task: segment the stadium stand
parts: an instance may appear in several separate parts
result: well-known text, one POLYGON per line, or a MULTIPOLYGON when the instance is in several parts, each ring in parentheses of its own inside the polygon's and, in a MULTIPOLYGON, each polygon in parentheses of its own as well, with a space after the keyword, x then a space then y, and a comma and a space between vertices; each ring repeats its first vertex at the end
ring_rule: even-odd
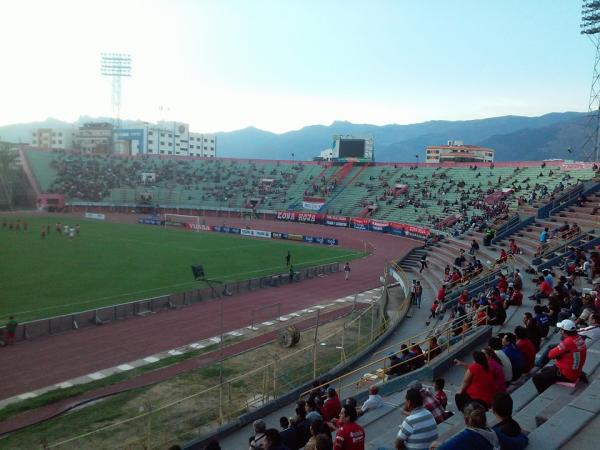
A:
POLYGON ((222 159, 218 158, 183 160, 175 158, 128 157, 75 154, 57 151, 50 152, 28 149, 24 158, 42 191, 64 194, 68 201, 130 206, 140 203, 142 196, 151 203, 176 208, 250 209, 267 211, 288 210, 303 211, 303 197, 320 197, 326 202, 319 212, 350 217, 362 217, 418 225, 458 235, 472 228, 482 229, 490 220, 495 221, 529 206, 532 212, 538 203, 552 198, 576 184, 594 177, 594 169, 588 165, 569 167, 560 163, 547 166, 543 163, 446 167, 439 165, 412 166, 407 164, 357 165, 350 163, 338 166, 327 163, 222 159), (154 174, 147 178, 143 174, 154 174))
MULTIPOLYGON (((486 330, 501 338, 505 333, 519 333, 515 327, 523 327, 528 337, 522 339, 537 343, 534 365, 507 382, 506 389, 512 400, 512 415, 529 441, 528 448, 595 448, 594 428, 600 408, 598 400, 600 393, 600 345, 598 338, 600 287, 600 257, 597 251, 600 242, 595 233, 598 226, 597 207, 600 203, 600 194, 584 193, 572 204, 545 219, 536 219, 489 246, 482 245, 470 255, 472 240, 482 242, 485 233, 471 230, 459 238, 447 237, 412 251, 399 264, 409 275, 424 285, 424 305, 427 310, 441 285, 447 286, 441 311, 426 324, 427 337, 437 336, 442 352, 419 369, 411 366, 400 377, 389 377, 390 367, 408 365, 420 358, 415 352, 408 358, 383 367, 389 376, 383 379, 373 376, 381 398, 380 407, 361 416, 357 421, 365 433, 365 448, 374 450, 393 449, 399 426, 404 419, 403 407, 409 383, 416 380, 433 392, 432 380, 441 377, 445 379, 448 407, 454 414, 436 425, 439 446, 466 428, 463 416, 456 408, 454 396, 463 382, 464 369, 453 365, 454 357, 467 355, 472 349, 482 349, 493 342, 474 338, 486 330), (580 335, 586 336, 587 356, 582 370, 586 377, 573 382, 559 382, 539 394, 532 379, 546 367, 552 367, 555 361, 548 361, 548 351, 561 342, 559 327, 563 320, 571 320, 577 324, 580 335), (447 280, 446 267, 456 268, 462 249, 467 263, 475 259, 483 260, 488 266, 479 275, 453 283, 447 280), (554 288, 550 297, 537 304, 532 295, 539 289, 539 276, 552 279, 554 288), (454 350, 448 349, 443 330, 449 328, 462 343, 454 350), (544 228, 548 228, 550 238, 543 254, 536 258, 540 235, 544 228), (522 284, 526 299, 514 297, 514 285, 522 284), (498 262, 502 248, 510 255, 505 262, 498 262), (505 319, 497 322, 499 308, 505 310, 505 319), (420 263, 424 255, 428 266, 420 273, 420 263), (467 289, 467 301, 461 301, 459 294, 467 289), (579 229, 572 227, 577 222, 579 229)), ((411 338, 394 342, 390 349, 393 353, 402 355, 402 343, 412 346, 411 338)), ((487 426, 501 428, 498 417, 489 409, 486 415, 487 426)), ((370 395, 362 389, 349 396, 360 405, 370 395)), ((533 214, 543 202, 536 201, 530 210, 533 214)), ((413 310, 412 320, 423 315, 413 310)), ((518 341, 516 351, 525 356, 518 341)), ((337 386, 337 380, 329 380, 332 386, 337 386)))

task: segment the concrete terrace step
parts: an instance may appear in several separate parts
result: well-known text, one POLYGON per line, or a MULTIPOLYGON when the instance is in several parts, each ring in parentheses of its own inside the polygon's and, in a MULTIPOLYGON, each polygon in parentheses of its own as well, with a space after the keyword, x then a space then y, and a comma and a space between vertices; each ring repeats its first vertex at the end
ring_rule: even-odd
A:
POLYGON ((529 435, 529 448, 550 450, 559 449, 566 444, 588 423, 597 416, 600 411, 600 380, 594 380, 584 391, 567 405, 562 408, 541 426, 532 431, 529 435))

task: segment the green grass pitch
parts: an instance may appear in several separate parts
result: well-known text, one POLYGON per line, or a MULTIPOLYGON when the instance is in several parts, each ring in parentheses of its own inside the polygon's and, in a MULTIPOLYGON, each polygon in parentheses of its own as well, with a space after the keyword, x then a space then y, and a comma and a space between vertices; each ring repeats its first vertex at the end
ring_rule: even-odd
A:
POLYGON ((292 254, 292 263, 297 267, 309 266, 357 258, 362 254, 347 249, 271 240, 255 239, 209 232, 194 232, 154 226, 117 224, 93 221, 46 217, 42 218, 27 218, 28 231, 18 231, 0 228, 0 324, 11 314, 21 321, 48 317, 177 292, 195 289, 199 284, 192 279, 190 265, 203 264, 207 277, 214 280, 235 281, 276 273, 286 272, 285 259, 288 249, 292 254), (81 229, 80 237, 72 239, 57 234, 54 227, 57 221, 72 226, 79 222, 81 229), (51 234, 41 239, 41 226, 51 223, 51 234))

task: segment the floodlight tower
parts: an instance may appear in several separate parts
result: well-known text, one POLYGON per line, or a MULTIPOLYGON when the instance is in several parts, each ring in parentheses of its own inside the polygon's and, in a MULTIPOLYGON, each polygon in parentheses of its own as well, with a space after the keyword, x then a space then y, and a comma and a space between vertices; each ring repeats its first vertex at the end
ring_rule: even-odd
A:
POLYGON ((121 91, 121 77, 131 77, 131 64, 132 62, 131 55, 120 53, 101 53, 101 75, 112 77, 112 108, 115 115, 115 128, 120 128, 121 91))
POLYGON ((590 39, 596 49, 593 70, 593 74, 588 107, 589 114, 588 135, 583 148, 585 157, 588 160, 599 161, 600 141, 600 0, 583 0, 582 7, 581 34, 587 35, 590 39))

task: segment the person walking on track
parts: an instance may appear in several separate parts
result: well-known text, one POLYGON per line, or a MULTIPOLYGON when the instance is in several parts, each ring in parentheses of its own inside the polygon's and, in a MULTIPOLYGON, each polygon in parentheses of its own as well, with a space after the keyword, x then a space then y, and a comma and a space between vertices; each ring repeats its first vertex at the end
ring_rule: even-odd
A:
POLYGON ((350 275, 351 269, 348 262, 346 262, 344 268, 345 280, 348 280, 350 275))

